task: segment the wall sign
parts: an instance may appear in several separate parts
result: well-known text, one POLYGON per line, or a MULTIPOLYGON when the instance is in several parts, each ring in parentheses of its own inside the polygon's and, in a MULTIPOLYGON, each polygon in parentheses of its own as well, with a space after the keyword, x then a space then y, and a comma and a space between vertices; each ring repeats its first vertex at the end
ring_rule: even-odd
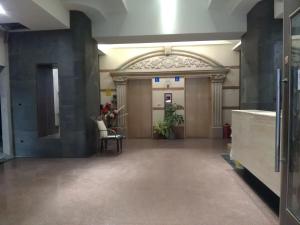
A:
POLYGON ((179 82, 180 81, 180 77, 179 76, 175 76, 175 82, 179 82))
POLYGON ((160 78, 159 77, 155 77, 155 82, 158 83, 160 82, 160 78))
POLYGON ((172 93, 164 93, 164 105, 165 107, 170 104, 172 104, 172 93))
POLYGON ((105 95, 108 96, 112 96, 112 90, 110 89, 106 89, 105 91, 105 95))

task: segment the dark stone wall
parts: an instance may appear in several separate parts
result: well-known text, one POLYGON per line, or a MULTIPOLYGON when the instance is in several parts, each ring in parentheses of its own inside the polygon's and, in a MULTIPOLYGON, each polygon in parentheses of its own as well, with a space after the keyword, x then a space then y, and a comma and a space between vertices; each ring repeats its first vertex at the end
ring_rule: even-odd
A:
POLYGON ((274 19, 274 0, 263 0, 256 5, 248 14, 248 32, 242 37, 241 56, 241 109, 275 110, 276 98, 276 91, 275 87, 276 77, 276 69, 282 67, 282 57, 283 45, 282 41, 283 37, 283 27, 282 20, 274 19))
POLYGON ((14 141, 16 156, 23 157, 75 157, 88 156, 94 152, 96 146, 94 125, 90 118, 98 115, 99 111, 99 87, 97 42, 91 38, 91 22, 83 13, 75 11, 71 13, 71 29, 65 30, 12 33, 9 38, 9 52, 13 123, 14 141), (38 64, 57 64, 59 74, 60 98, 60 138, 38 138, 37 120, 36 74, 38 64))

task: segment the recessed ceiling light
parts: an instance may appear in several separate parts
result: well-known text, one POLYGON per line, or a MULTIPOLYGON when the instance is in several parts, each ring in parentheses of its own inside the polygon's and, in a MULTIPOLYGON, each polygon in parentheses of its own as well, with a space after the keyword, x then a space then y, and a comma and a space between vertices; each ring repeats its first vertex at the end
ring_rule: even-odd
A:
POLYGON ((235 43, 234 41, 222 40, 216 40, 212 41, 199 41, 179 42, 173 42, 153 43, 140 43, 120 44, 98 44, 98 49, 103 52, 107 54, 108 50, 118 48, 144 48, 163 47, 173 47, 188 46, 192 46, 211 45, 226 45, 235 43))
POLYGON ((169 34, 174 33, 175 29, 176 20, 177 12, 177 0, 160 0, 160 7, 162 32, 165 34, 169 34))
POLYGON ((0 14, 2 15, 6 15, 6 12, 2 5, 0 3, 0 14))

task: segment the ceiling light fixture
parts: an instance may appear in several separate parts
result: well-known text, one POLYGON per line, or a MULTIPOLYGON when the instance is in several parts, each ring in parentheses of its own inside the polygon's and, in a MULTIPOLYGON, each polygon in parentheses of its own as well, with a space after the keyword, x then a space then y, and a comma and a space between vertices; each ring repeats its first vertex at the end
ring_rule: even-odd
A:
POLYGON ((147 48, 166 47, 172 47, 191 46, 211 45, 222 45, 235 44, 239 41, 235 40, 231 41, 225 40, 215 40, 211 41, 199 41, 179 42, 170 42, 144 43, 140 43, 120 44, 98 44, 98 49, 104 53, 107 53, 110 49, 125 48, 147 48))
POLYGON ((0 5, 0 14, 2 15, 6 15, 7 14, 5 10, 1 4, 0 5))
POLYGON ((176 26, 177 8, 177 0, 160 0, 160 6, 161 22, 162 30, 163 34, 170 34, 174 33, 176 26))

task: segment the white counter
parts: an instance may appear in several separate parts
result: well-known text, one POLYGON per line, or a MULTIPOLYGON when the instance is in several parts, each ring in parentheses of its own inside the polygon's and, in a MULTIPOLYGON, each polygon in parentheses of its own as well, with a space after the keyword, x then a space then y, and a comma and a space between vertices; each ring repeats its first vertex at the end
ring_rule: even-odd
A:
POLYGON ((231 157, 245 167, 276 194, 280 197, 280 173, 275 173, 275 124, 276 114, 275 112, 254 110, 234 110, 232 113, 232 144, 231 157))

